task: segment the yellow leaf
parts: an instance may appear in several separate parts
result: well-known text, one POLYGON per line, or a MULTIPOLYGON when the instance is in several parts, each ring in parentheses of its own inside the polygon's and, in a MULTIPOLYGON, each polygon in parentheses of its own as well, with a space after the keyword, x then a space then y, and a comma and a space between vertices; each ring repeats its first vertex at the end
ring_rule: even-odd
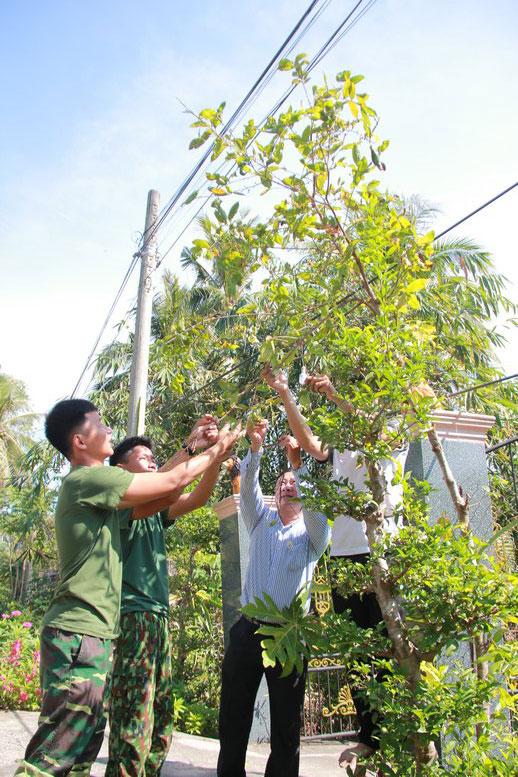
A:
POLYGON ((273 658, 271 658, 266 650, 263 650, 262 652, 263 666, 268 667, 274 667, 276 664, 276 660, 273 658))
POLYGON ((419 291, 423 289, 428 283, 429 279, 427 278, 417 278, 411 281, 406 289, 406 293, 414 293, 419 291))

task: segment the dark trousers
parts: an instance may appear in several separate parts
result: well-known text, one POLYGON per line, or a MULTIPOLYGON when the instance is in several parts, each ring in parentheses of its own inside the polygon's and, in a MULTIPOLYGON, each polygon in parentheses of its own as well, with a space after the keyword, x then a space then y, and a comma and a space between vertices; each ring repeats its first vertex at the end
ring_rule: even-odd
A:
MULTIPOLYGON (((382 613, 374 593, 369 592, 362 595, 354 594, 348 597, 344 597, 336 590, 334 580, 332 580, 332 597, 335 613, 340 614, 346 610, 350 610, 353 621, 360 627, 364 629, 374 627, 383 621, 382 613)), ((358 722, 360 728, 358 740, 374 749, 379 749, 378 728, 380 721, 379 715, 371 709, 367 702, 352 683, 350 687, 352 697, 356 708, 358 722)), ((339 558, 354 563, 366 564, 370 554, 365 553, 352 556, 339 556, 330 558, 339 558)), ((383 673, 377 673, 376 678, 380 683, 383 678, 383 673)))
POLYGON ((262 662, 261 635, 256 634, 258 626, 241 617, 230 631, 230 639, 223 663, 219 725, 220 747, 217 770, 218 777, 245 777, 245 760, 256 694, 264 672, 268 686, 271 722, 271 750, 264 777, 297 777, 299 770, 301 713, 303 704, 307 669, 306 663, 300 676, 296 671, 281 679, 281 667, 264 668, 262 662))

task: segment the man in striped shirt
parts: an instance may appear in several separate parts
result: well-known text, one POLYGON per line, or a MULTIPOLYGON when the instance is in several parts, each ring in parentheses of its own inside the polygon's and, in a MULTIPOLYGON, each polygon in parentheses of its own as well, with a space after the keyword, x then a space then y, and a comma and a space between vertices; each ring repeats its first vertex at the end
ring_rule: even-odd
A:
MULTIPOLYGON (((241 515, 250 537, 249 565, 241 598, 243 607, 268 594, 279 608, 288 606, 301 588, 309 589, 316 563, 330 542, 330 529, 324 515, 305 509, 298 500, 301 469, 300 448, 293 437, 281 437, 280 445, 285 448, 292 469, 279 478, 275 489, 276 509, 270 508, 265 504, 259 483, 259 467, 267 424, 264 420, 247 431, 251 445, 247 455, 241 464, 241 515)), ((264 672, 268 686, 271 721, 271 751, 265 774, 269 777, 298 777, 301 709, 303 704, 306 667, 300 676, 295 670, 287 677, 281 677, 281 666, 264 668, 262 661, 261 636, 256 634, 260 623, 242 616, 230 631, 230 639, 223 663, 219 729, 221 747, 218 762, 217 777, 245 777, 245 760, 256 694, 264 672)), ((310 605, 309 594, 306 607, 310 605)))

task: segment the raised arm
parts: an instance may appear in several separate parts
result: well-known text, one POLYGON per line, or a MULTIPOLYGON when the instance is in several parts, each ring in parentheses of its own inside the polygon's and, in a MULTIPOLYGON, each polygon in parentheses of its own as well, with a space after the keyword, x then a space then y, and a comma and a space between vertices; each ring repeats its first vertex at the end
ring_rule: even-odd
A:
POLYGON ((311 390, 323 394, 339 408, 345 413, 356 413, 355 409, 353 405, 338 394, 329 377, 322 374, 320 375, 308 376, 304 384, 311 390))
POLYGON ((169 506, 168 515, 168 521, 173 521, 177 518, 201 507, 205 505, 210 497, 217 481, 220 467, 219 460, 208 468, 201 479, 198 485, 190 493, 182 494, 169 506))
MULTIPOLYGON (((218 422, 215 416, 205 413, 196 423, 180 450, 174 453, 160 469, 160 473, 169 472, 179 464, 189 460, 197 450, 199 451, 214 443, 218 438, 218 422)), ((164 497, 145 503, 133 508, 132 520, 144 519, 159 512, 179 502, 184 502, 181 496, 183 489, 177 488, 164 497)), ((205 503, 205 501, 198 505, 189 507, 180 515, 195 509, 205 503)), ((212 489, 219 471, 219 463, 214 465, 216 473, 212 489)), ((199 493, 201 498, 204 493, 204 487, 199 493)), ((179 516, 173 515, 172 520, 179 516)), ((191 493, 187 495, 191 499, 191 493)))
MULTIPOLYGON (((307 508, 303 504, 302 509, 303 518, 309 538, 317 559, 324 553, 331 540, 331 530, 325 515, 307 508)), ((306 468, 302 467, 294 471, 298 496, 301 497, 301 484, 307 474, 306 468)))
POLYGON ((119 504, 119 508, 134 507, 170 496, 177 489, 182 489, 205 472, 211 465, 222 460, 231 450, 233 445, 242 434, 240 425, 233 429, 226 425, 219 434, 217 442, 205 452, 181 462, 167 472, 134 474, 133 480, 119 504))
POLYGON ((278 393, 283 403, 285 409, 292 434, 297 440, 302 448, 310 455, 314 458, 320 461, 326 461, 328 457, 328 453, 327 448, 323 447, 319 438, 314 434, 302 415, 289 388, 287 377, 281 370, 276 376, 270 365, 266 365, 262 370, 261 375, 272 389, 278 393))
POLYGON ((268 425, 267 420, 263 420, 258 424, 247 429, 247 435, 250 441, 250 449, 240 465, 241 485, 240 491, 241 515, 249 534, 256 527, 260 520, 268 514, 269 510, 264 501, 259 482, 259 470, 262 451, 262 446, 268 425))
POLYGON ((179 451, 173 454, 164 465, 160 468, 159 472, 166 472, 171 470, 178 464, 185 461, 197 451, 200 451, 213 444, 218 438, 218 422, 216 417, 210 414, 204 414, 196 423, 179 451))

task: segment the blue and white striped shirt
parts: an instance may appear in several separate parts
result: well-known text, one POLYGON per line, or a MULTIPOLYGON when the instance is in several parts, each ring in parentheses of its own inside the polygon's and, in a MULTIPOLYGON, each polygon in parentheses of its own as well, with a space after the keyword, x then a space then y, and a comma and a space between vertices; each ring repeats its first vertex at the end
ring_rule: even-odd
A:
MULTIPOLYGON (((276 509, 268 507, 265 503, 259 483, 259 469, 262 451, 254 453, 250 449, 240 466, 241 476, 241 515, 250 536, 249 562, 245 584, 241 596, 241 605, 253 603, 255 598, 262 598, 263 593, 267 593, 279 608, 289 606, 297 593, 305 584, 309 589, 316 563, 330 542, 331 532, 325 515, 303 508, 301 517, 289 525, 284 526, 276 509)), ((300 478, 304 473, 304 467, 294 472, 299 495, 300 478)), ((307 609, 310 603, 308 596, 307 609)))

